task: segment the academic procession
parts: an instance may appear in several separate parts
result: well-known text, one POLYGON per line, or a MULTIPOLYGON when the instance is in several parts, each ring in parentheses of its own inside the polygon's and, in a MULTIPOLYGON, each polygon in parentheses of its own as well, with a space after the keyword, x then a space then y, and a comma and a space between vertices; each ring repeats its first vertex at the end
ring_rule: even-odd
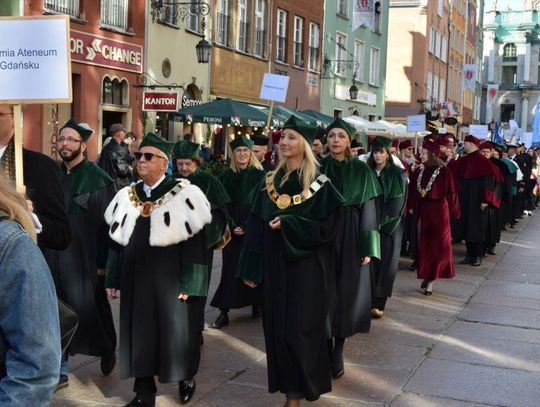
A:
MULTIPOLYGON (((536 406, 540 397, 540 270, 538 204, 540 200, 540 136, 514 121, 482 123, 467 105, 482 88, 475 77, 454 85, 472 99, 434 98, 432 76, 428 95, 385 111, 385 66, 379 45, 389 46, 391 7, 414 12, 419 5, 400 2, 336 2, 322 1, 286 2, 247 1, 221 2, 104 1, 96 8, 84 2, 47 1, 1 6, 0 26, 0 406, 246 406, 536 406), (323 34, 323 29, 346 29, 354 43, 350 53, 345 33, 323 34), (184 65, 169 47, 181 43, 184 65), (277 27, 277 45, 271 41, 267 26, 277 27), (359 56, 370 45, 370 62, 359 56)), ((439 1, 424 7, 431 21, 483 14, 483 1, 439 1)), ((488 113, 494 118, 496 96, 486 92, 488 113)))

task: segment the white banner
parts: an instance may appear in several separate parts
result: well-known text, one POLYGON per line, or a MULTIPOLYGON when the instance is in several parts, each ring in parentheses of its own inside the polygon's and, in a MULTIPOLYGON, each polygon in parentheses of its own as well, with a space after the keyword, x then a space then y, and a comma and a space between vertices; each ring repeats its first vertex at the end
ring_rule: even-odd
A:
POLYGON ((499 85, 497 84, 489 84, 487 87, 487 105, 490 106, 495 102, 497 95, 499 87, 499 85))
POLYGON ((475 90, 477 78, 477 65, 475 64, 464 64, 463 67, 463 71, 464 89, 466 89, 475 90))
POLYGON ((469 124, 469 134, 474 136, 482 140, 487 139, 488 133, 488 126, 486 125, 475 125, 471 124, 470 126, 469 124))
POLYGON ((426 117, 423 113, 422 115, 415 115, 407 116, 407 132, 411 132, 424 131, 426 130, 426 117))
MULTIPOLYGON (((353 31, 362 26, 366 26, 373 30, 374 23, 374 19, 375 9, 374 0, 354 0, 353 16, 352 29, 353 31)), ((343 2, 346 4, 348 2, 343 2)))

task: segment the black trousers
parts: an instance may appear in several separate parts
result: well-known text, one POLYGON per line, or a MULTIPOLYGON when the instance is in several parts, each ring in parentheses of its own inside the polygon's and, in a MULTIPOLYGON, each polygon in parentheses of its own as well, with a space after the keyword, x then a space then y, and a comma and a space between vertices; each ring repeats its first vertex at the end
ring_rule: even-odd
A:
POLYGON ((376 308, 382 311, 384 310, 388 297, 377 297, 372 300, 372 308, 376 308))
POLYGON ((467 240, 466 245, 467 257, 472 258, 483 257, 484 253, 483 243, 481 242, 468 242, 467 240))
POLYGON ((133 391, 139 395, 144 396, 153 396, 157 393, 157 389, 154 377, 150 376, 148 377, 139 377, 135 378, 134 384, 133 391))

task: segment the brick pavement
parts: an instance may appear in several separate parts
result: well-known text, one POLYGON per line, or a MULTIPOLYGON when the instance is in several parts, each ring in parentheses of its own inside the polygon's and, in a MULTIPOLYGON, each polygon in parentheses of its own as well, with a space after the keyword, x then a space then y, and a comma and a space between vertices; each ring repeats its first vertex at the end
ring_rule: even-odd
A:
MULTIPOLYGON (((422 296, 415 273, 405 270, 409 262, 404 258, 395 286, 395 294, 389 301, 384 319, 373 321, 371 334, 356 335, 345 343, 345 376, 335 381, 333 391, 312 405, 319 406, 463 407, 468 406, 540 406, 540 215, 522 221, 516 229, 504 233, 497 255, 486 258, 481 267, 457 266, 457 277, 450 281, 436 282, 432 297, 422 296)), ((236 407, 280 406, 284 403, 281 395, 267 393, 264 344, 260 321, 249 318, 250 309, 231 311, 231 324, 221 331, 206 329, 200 372, 197 376, 197 394, 189 405, 196 407, 231 406, 236 407)), ((78 356, 71 359, 70 386, 56 394, 53 406, 122 406, 132 398, 132 381, 120 381, 116 371, 108 379, 100 376, 98 359, 78 356)), ((177 385, 158 385, 157 407, 177 406, 177 385)), ((211 293, 215 290, 219 278, 220 258, 218 254, 214 266, 211 293)), ((454 245, 455 260, 464 257, 464 246, 454 245)), ((205 320, 210 324, 218 313, 208 307, 205 320)), ((118 300, 113 311, 118 318, 118 300)))

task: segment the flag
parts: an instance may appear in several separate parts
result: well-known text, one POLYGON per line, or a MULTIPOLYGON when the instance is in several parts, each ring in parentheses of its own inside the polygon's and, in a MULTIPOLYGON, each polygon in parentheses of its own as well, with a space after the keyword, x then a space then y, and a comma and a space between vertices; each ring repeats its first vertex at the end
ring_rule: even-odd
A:
POLYGON ((501 131, 500 124, 496 122, 494 131, 492 135, 492 141, 495 143, 501 144, 503 143, 503 139, 501 135, 501 131))
POLYGON ((454 106, 452 102, 448 102, 446 103, 447 111, 447 117, 451 117, 455 115, 456 115, 456 111, 454 106))
POLYGON ((532 142, 532 146, 535 147, 540 144, 540 96, 538 96, 536 104, 534 110, 535 110, 534 115, 532 126, 533 133, 532 142))
POLYGON ((354 31, 361 26, 365 26, 373 30, 374 23, 375 7, 374 0, 354 0, 353 15, 352 30, 354 31))
POLYGON ((499 85, 497 84, 489 84, 487 87, 487 105, 490 106, 494 103, 497 96, 499 85))
POLYGON ((477 65, 475 64, 464 64, 463 67, 464 89, 466 89, 475 90, 476 84, 477 65))

